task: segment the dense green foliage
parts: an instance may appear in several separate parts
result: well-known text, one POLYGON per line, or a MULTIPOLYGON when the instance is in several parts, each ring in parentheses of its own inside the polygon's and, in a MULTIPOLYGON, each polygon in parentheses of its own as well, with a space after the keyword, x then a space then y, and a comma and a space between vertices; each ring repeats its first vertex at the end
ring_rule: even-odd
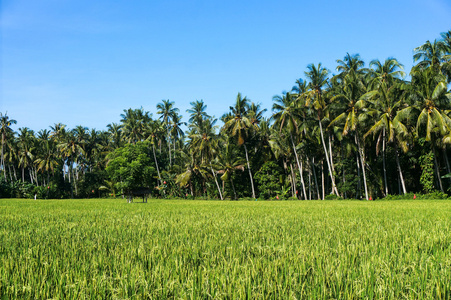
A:
POLYGON ((241 202, 152 200, 146 205, 131 205, 119 200, 53 200, 43 201, 2 199, 0 206, 0 298, 13 299, 144 299, 196 299, 200 298, 257 299, 364 299, 449 299, 451 295, 451 218, 451 202, 442 200, 361 202, 357 201, 245 201, 241 202))
POLYGON ((139 142, 135 144, 128 144, 123 147, 116 149, 107 156, 109 162, 106 168, 106 170, 112 180, 117 183, 115 187, 119 190, 127 190, 136 189, 142 187, 147 187, 154 186, 157 182, 153 179, 155 171, 152 165, 147 144, 139 142))
POLYGON ((79 198, 106 196, 127 187, 142 186, 152 189, 154 196, 167 197, 197 197, 223 199, 262 198, 325 199, 326 197, 368 199, 400 194, 438 191, 445 193, 451 193, 451 178, 442 176, 451 173, 449 149, 451 142, 451 43, 449 30, 440 39, 426 43, 414 49, 414 60, 417 64, 411 69, 409 81, 401 63, 394 58, 370 61, 367 67, 359 55, 347 53, 343 59, 338 59, 334 75, 320 63, 308 65, 304 74, 290 91, 274 97, 271 118, 264 118, 266 110, 239 93, 227 112, 219 120, 209 115, 203 100, 191 102, 188 123, 184 122, 179 110, 171 100, 164 100, 156 105, 155 116, 141 108, 124 110, 119 123, 108 124, 107 130, 99 131, 81 126, 70 129, 59 123, 37 132, 23 127, 16 132, 10 127, 17 122, 0 112, 1 157, 0 162, 0 197, 79 198), (134 148, 140 146, 143 156, 118 159, 134 148))

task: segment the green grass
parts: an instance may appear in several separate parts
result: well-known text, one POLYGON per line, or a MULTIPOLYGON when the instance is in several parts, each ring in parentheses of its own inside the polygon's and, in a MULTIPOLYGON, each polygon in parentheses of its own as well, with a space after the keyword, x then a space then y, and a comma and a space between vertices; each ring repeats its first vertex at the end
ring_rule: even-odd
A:
POLYGON ((107 299, 224 298, 281 299, 451 299, 451 201, 422 200, 373 202, 359 201, 322 201, 240 202, 165 200, 151 200, 146 204, 128 204, 123 200, 44 200, 0 199, 0 299, 24 298, 29 299, 107 299))

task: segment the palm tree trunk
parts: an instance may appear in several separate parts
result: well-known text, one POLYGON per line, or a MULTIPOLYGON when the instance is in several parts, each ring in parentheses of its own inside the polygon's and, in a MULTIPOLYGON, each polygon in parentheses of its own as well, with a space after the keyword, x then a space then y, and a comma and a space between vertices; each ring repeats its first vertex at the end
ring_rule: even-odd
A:
POLYGON ((404 180, 403 175, 400 164, 399 159, 398 148, 396 143, 395 141, 395 145, 396 161, 397 167, 401 184, 403 193, 405 194, 407 193, 404 180))
POLYGON ((5 165, 4 160, 4 134, 2 134, 1 149, 1 162, 0 166, 1 166, 4 173, 4 177, 6 182, 7 182, 7 178, 5 165))
POLYGON ((444 192, 444 191, 441 179, 440 172, 440 167, 436 158, 436 153, 435 146, 432 146, 433 150, 434 162, 436 173, 438 180, 439 186, 442 193, 444 192))
POLYGON ((291 163, 290 164, 290 179, 292 192, 292 196, 297 198, 296 190, 296 186, 295 175, 294 169, 291 163))
POLYGON ((322 160, 321 162, 321 172, 322 188, 322 200, 326 199, 325 198, 325 177, 324 172, 325 174, 324 168, 324 164, 322 160))
POLYGON ((214 177, 216 185, 218 189, 218 190, 221 200, 223 200, 223 198, 220 187, 217 180, 216 174, 213 169, 212 167, 211 169, 212 173, 214 177))
MULTIPOLYGON (((9 163, 8 168, 10 180, 12 183, 13 181, 11 169, 11 166, 9 163)), ((15 179, 17 182, 17 178, 14 165, 12 166, 14 173, 15 179)), ((6 169, 6 164, 5 167, 6 169)))
POLYGON ((361 174, 360 168, 359 155, 360 154, 356 153, 356 160, 358 180, 357 187, 356 197, 357 199, 360 198, 361 188, 361 177, 360 172, 361 174))
POLYGON ((333 175, 335 172, 333 160, 332 149, 332 143, 331 136, 329 133, 328 136, 329 148, 330 162, 333 175))
POLYGON ((312 158, 311 161, 311 166, 313 173, 314 180, 316 188, 316 194, 319 200, 320 195, 319 191, 319 187, 318 183, 317 178, 315 167, 314 158, 312 158))
POLYGON ((387 177, 386 170, 386 165, 385 148, 385 128, 383 128, 383 134, 382 138, 383 138, 382 142, 382 147, 383 165, 383 173, 384 177, 385 191, 385 195, 387 195, 389 194, 388 189, 387 177))
POLYGON ((296 148, 294 143, 292 134, 290 135, 293 149, 297 163, 300 175, 304 198, 305 200, 309 199, 307 197, 304 180, 303 178, 302 165, 302 161, 300 164, 299 159, 297 153, 296 148))
MULTIPOLYGON (((443 148, 443 154, 445 161, 447 172, 447 173, 451 173, 451 170, 449 160, 447 154, 446 148, 447 147, 443 148)), ((450 181, 451 179, 451 178, 449 179, 450 181)))
POLYGON ((237 201, 237 196, 235 188, 233 183, 232 176, 230 176, 230 180, 231 184, 234 194, 235 201, 236 199, 237 201))
POLYGON ((29 173, 31 184, 35 183, 34 182, 34 177, 32 172, 32 168, 29 168, 29 173))
POLYGON ((160 182, 161 185, 162 181, 159 169, 158 163, 156 157, 155 151, 155 147, 153 143, 152 146, 154 159, 156 166, 157 171, 160 182))
POLYGON ((363 149, 360 147, 360 143, 356 133, 355 138, 358 148, 358 150, 361 162, 363 177, 364 184, 365 196, 366 200, 369 200, 368 193, 366 177, 365 164, 363 149))
POLYGON ((171 146, 171 142, 169 141, 171 141, 169 133, 169 130, 168 132, 168 146, 169 152, 170 166, 172 166, 172 161, 171 146))
POLYGON ((310 168, 306 168, 308 169, 308 200, 311 200, 312 198, 312 184, 311 180, 312 174, 310 173, 312 173, 310 168))
POLYGON ((332 192, 339 196, 339 194, 335 184, 335 181, 334 176, 332 172, 331 166, 329 161, 329 157, 328 153, 324 139, 324 136, 321 122, 319 119, 319 123, 321 140, 325 154, 327 166, 329 171, 329 173, 332 183, 332 192))
POLYGON ((173 148, 174 162, 176 158, 176 140, 174 136, 173 148))
POLYGON ((246 157, 248 168, 251 184, 252 190, 252 194, 254 199, 256 198, 255 196, 255 192, 254 187, 252 173, 250 168, 250 164, 249 161, 247 148, 245 144, 243 144, 245 151, 246 157))

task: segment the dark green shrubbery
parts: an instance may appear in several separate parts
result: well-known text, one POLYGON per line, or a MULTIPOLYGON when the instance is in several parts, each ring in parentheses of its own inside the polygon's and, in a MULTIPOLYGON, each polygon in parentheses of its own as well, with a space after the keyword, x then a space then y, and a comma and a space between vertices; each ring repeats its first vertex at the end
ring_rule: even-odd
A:
POLYGON ((430 193, 424 194, 420 194, 408 193, 404 195, 389 195, 383 198, 377 200, 413 200, 414 198, 417 200, 423 200, 432 199, 430 200, 437 199, 449 199, 449 197, 447 194, 437 191, 435 191, 430 193))

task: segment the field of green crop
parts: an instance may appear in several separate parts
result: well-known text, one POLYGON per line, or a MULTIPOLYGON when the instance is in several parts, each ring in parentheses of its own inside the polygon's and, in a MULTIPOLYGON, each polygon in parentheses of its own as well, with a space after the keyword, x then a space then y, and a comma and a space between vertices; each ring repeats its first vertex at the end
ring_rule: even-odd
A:
POLYGON ((451 201, 315 201, 262 202, 151 200, 146 204, 136 203, 128 204, 123 200, 44 200, 0 199, 0 299, 48 299, 160 299, 237 298, 268 299, 451 299, 451 201))

